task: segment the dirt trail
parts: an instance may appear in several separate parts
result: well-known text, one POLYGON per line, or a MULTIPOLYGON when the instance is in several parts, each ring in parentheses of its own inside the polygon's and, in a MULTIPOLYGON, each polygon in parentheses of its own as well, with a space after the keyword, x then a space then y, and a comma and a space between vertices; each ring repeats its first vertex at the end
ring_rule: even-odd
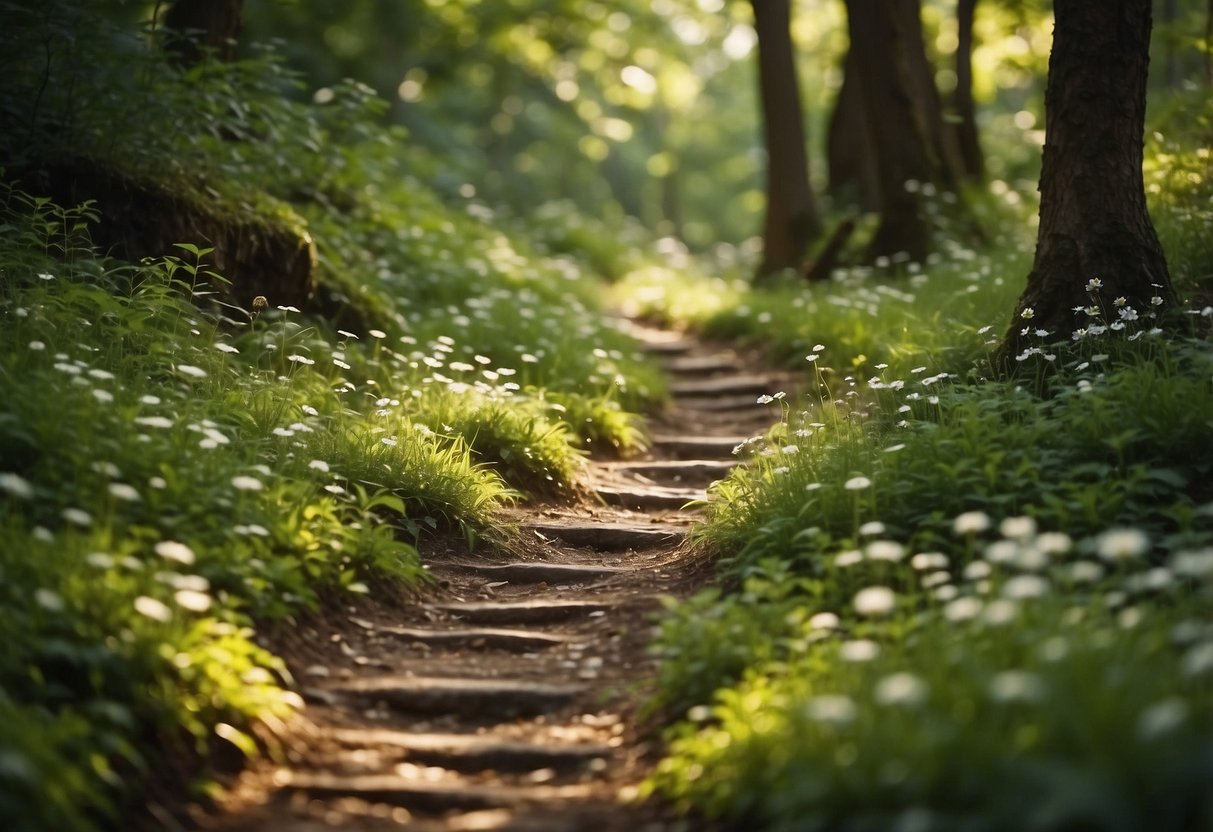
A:
POLYGON ((772 412, 755 404, 758 395, 784 389, 786 378, 757 371, 755 359, 681 335, 624 322, 620 325, 660 357, 672 377, 673 404, 650 424, 654 447, 639 460, 592 462, 588 480, 600 499, 569 505, 531 505, 511 510, 501 520, 519 531, 508 561, 496 550, 468 554, 465 545, 433 546, 422 554, 440 589, 423 603, 362 605, 335 619, 303 625, 279 644, 303 688, 307 706, 288 736, 286 759, 252 768, 237 783, 221 815, 205 819, 203 828, 224 831, 318 832, 325 829, 494 830, 565 832, 580 830, 667 830, 681 827, 659 807, 624 803, 659 756, 651 735, 638 722, 636 708, 654 679, 655 663, 646 651, 662 595, 686 596, 706 577, 689 556, 684 540, 697 511, 681 508, 734 465, 733 446, 770 425, 772 412))

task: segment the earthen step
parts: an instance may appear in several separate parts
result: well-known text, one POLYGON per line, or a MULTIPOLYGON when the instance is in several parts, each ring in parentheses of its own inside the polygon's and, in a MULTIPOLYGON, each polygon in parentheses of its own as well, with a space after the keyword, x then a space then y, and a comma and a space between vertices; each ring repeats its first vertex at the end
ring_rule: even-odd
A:
POLYGON ((445 630, 399 627, 377 627, 377 632, 395 636, 410 642, 417 642, 436 648, 461 648, 490 649, 514 652, 529 652, 569 643, 577 639, 571 636, 521 630, 493 628, 478 628, 445 630))
MULTIPOLYGON (((763 413, 763 405, 758 404, 753 394, 709 396, 687 398, 681 398, 678 403, 679 408, 699 413, 703 412, 712 413, 730 413, 729 423, 735 421, 736 417, 732 415, 741 412, 763 413)), ((779 411, 775 409, 768 421, 772 422, 778 419, 779 411)))
POLYGON ((654 486, 621 487, 603 486, 594 490, 606 503, 636 510, 668 508, 679 509, 694 501, 706 500, 707 492, 696 488, 677 488, 654 486))
POLYGON ((554 745, 493 740, 478 736, 462 734, 415 734, 406 732, 368 729, 339 729, 330 733, 331 738, 346 747, 358 749, 384 747, 399 752, 401 758, 410 762, 464 772, 491 770, 512 773, 549 769, 559 772, 581 769, 594 760, 608 757, 613 753, 610 747, 596 744, 554 745))
POLYGON ((641 476, 661 483, 675 483, 682 485, 689 483, 705 485, 713 481, 724 478, 736 465, 736 461, 720 460, 654 460, 652 461, 605 463, 603 467, 617 474, 641 476))
POLYGON ((533 785, 490 786, 459 782, 426 782, 394 774, 344 776, 320 773, 288 772, 280 773, 281 788, 285 791, 305 794, 314 799, 329 800, 348 798, 400 806, 414 812, 432 814, 461 811, 542 804, 573 800, 590 796, 590 787, 583 785, 539 786, 533 785))
POLYGON ((554 563, 510 563, 512 564, 492 565, 459 564, 459 568, 474 572, 480 576, 493 581, 504 581, 521 584, 547 583, 560 585, 584 583, 600 580, 627 571, 617 567, 554 563))
POLYGON ((703 435, 698 436, 680 435, 653 435, 652 444, 655 451, 681 459, 697 459, 705 457, 714 457, 722 459, 734 459, 733 450, 736 446, 747 441, 751 436, 725 436, 703 435))
POLYGON ((772 394, 777 391, 771 389, 776 382, 768 376, 736 375, 671 382, 669 392, 676 397, 686 398, 719 397, 745 395, 755 398, 763 394, 772 394))
POLYGON ((522 530, 536 533, 546 539, 554 539, 574 547, 587 547, 602 551, 616 551, 630 549, 639 549, 680 543, 685 536, 683 531, 664 526, 652 525, 637 525, 618 523, 591 523, 577 524, 529 523, 522 526, 522 530))
POLYGON ((706 375, 730 373, 734 374, 743 369, 743 365, 734 353, 730 352, 707 355, 676 355, 666 358, 663 365, 667 371, 674 374, 691 375, 706 375))
POLYGON ((522 716, 533 716, 558 710, 584 690, 583 686, 549 684, 512 680, 395 676, 360 678, 325 690, 326 695, 382 703, 395 710, 414 714, 437 715, 456 715, 472 719, 491 718, 502 721, 522 716))
POLYGON ((536 600, 517 602, 469 602, 425 605, 425 609, 456 617, 470 624, 479 625, 494 625, 501 624, 524 625, 556 623, 579 617, 588 617, 595 614, 603 614, 610 608, 606 603, 585 601, 544 601, 536 600))

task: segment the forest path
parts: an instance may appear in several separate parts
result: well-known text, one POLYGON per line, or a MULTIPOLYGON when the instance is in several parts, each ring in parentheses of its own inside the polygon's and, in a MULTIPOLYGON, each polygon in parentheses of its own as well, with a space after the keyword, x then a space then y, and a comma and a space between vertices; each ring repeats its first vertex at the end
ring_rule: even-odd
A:
POLYGON ((663 596, 686 597, 710 577, 685 544, 698 510, 684 507, 735 465, 735 444, 770 427, 772 412, 754 402, 759 395, 788 388, 788 376, 762 370, 755 354, 623 320, 619 325, 662 360, 671 377, 672 403, 650 422, 652 448, 637 460, 591 460, 587 479, 598 497, 571 504, 531 504, 508 510, 501 523, 517 528, 505 562, 501 551, 482 546, 471 555, 460 542, 430 546, 421 553, 439 588, 421 603, 368 603, 302 626, 276 643, 302 686, 307 706, 287 737, 285 759, 253 767, 238 780, 220 814, 203 820, 202 827, 225 832, 318 832, 322 830, 510 830, 514 832, 651 831, 682 828, 658 806, 625 803, 659 757, 651 735, 638 721, 637 709, 655 680, 656 661, 647 651, 663 596))

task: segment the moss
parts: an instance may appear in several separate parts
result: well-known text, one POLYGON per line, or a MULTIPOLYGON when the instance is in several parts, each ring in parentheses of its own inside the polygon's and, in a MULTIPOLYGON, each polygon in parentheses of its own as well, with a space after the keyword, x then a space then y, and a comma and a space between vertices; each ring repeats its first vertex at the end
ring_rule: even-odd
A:
POLYGON ((286 204, 260 192, 239 192, 230 184, 218 189, 208 184, 180 180, 168 181, 153 174, 128 170, 109 161, 83 156, 47 162, 23 176, 27 188, 42 191, 61 204, 93 203, 101 220, 89 230, 97 247, 130 261, 180 253, 175 244, 188 243, 213 249, 205 265, 228 278, 223 290, 246 309, 254 296, 263 295, 273 304, 304 307, 316 291, 317 252, 305 221, 286 204))

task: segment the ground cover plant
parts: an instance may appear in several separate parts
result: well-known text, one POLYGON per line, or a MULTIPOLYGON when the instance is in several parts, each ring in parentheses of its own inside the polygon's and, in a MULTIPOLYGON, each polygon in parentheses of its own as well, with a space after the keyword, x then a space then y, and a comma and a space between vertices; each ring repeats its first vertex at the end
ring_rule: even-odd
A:
POLYGON ((922 269, 842 270, 828 286, 785 286, 759 292, 717 281, 716 301, 679 308, 684 292, 669 276, 634 276, 655 314, 697 316, 701 326, 770 333, 774 351, 806 366, 807 396, 772 390, 755 405, 771 409, 774 427, 736 449, 748 464, 717 485, 699 541, 724 559, 727 584, 672 608, 656 644, 665 665, 654 705, 686 717, 670 732, 671 748, 648 787, 685 807, 749 829, 1204 829, 1213 819, 1207 786, 1213 776, 1213 495, 1205 449, 1213 439, 1213 348, 1208 341, 1206 178, 1188 175, 1205 157, 1156 135, 1148 168, 1155 215, 1188 307, 1165 320, 1101 295, 1097 280, 1088 285, 1091 302, 1112 325, 1094 327, 1089 309, 1076 310, 1074 330, 1063 345, 1039 331, 1011 379, 996 379, 989 360, 1027 264, 1027 243, 1004 237, 992 250, 953 249, 922 269))
MULTIPOLYGON (((282 662, 261 646, 260 630, 351 593, 425 583, 413 543, 434 528, 480 537, 497 506, 537 494, 570 495, 587 449, 624 454, 645 441, 638 412, 662 399, 658 373, 601 317, 593 273, 574 245, 532 244, 472 200, 442 201, 422 180, 426 161, 401 149, 405 134, 378 125, 378 106, 358 84, 339 89, 327 104, 295 102, 280 95, 295 82, 271 53, 234 63, 174 69, 157 50, 67 3, 24 21, 71 28, 75 52, 5 84, 5 156, 22 175, 6 178, 0 197, 0 619, 8 639, 0 660, 0 822, 8 829, 113 829, 146 808, 205 790, 204 763, 273 749, 273 734, 299 702, 282 662), (96 245, 92 234, 105 220, 92 205, 58 204, 31 188, 40 165, 83 156, 109 170, 128 173, 256 228, 286 225, 316 242, 319 305, 303 311, 274 297, 250 298, 213 264, 220 251, 184 239, 165 255, 132 263, 96 245), (89 26, 55 18, 63 10, 86 17, 89 26)), ((12 55, 38 44, 37 28, 15 26, 3 35, 12 55)))

